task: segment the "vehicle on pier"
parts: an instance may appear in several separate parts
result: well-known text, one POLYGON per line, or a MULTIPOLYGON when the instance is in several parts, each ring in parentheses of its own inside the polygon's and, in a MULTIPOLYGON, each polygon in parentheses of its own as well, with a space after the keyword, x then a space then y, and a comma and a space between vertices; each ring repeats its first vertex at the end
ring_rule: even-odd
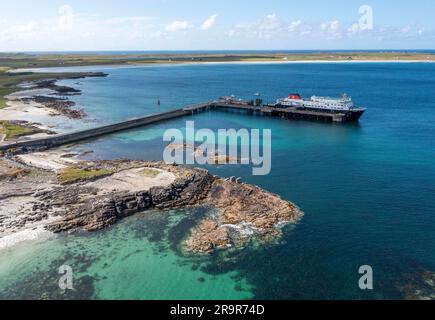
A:
POLYGON ((223 103, 234 105, 247 105, 247 102, 242 99, 238 98, 237 98, 233 95, 229 96, 224 96, 219 98, 219 100, 222 104, 223 103))

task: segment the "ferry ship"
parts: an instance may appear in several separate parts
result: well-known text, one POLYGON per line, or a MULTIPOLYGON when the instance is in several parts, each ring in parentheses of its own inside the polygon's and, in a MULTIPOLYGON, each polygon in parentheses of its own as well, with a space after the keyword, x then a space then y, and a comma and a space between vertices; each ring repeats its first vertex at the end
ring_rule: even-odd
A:
POLYGON ((344 94, 339 98, 313 96, 308 100, 302 98, 300 94, 296 93, 290 93, 287 98, 278 99, 274 107, 277 108, 292 108, 298 110, 303 110, 317 112, 339 114, 346 114, 346 121, 358 121, 366 110, 365 108, 356 107, 351 98, 346 94, 344 94))

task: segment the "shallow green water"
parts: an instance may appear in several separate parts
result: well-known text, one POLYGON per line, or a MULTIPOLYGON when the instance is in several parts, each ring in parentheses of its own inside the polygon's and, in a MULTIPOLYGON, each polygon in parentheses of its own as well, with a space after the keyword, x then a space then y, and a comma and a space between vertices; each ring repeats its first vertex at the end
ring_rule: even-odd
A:
POLYGON ((227 299, 231 298, 244 299, 252 297, 249 284, 236 272, 229 272, 217 276, 200 271, 207 260, 200 257, 191 257, 183 255, 177 246, 180 242, 170 239, 177 238, 177 233, 186 231, 180 221, 185 220, 189 213, 170 211, 151 211, 127 219, 107 230, 92 235, 84 234, 73 236, 55 236, 51 240, 32 244, 23 244, 9 251, 0 253, 0 298, 33 298, 37 299, 52 298, 86 299, 90 298, 103 299, 227 299), (72 266, 74 291, 63 292, 57 284, 61 276, 58 272, 60 267, 65 265, 72 266))

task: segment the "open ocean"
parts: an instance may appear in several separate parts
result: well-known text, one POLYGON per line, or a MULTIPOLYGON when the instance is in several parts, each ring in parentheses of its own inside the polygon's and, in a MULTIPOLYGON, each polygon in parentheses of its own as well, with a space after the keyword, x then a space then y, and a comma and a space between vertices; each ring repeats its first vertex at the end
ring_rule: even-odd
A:
POLYGON ((253 176, 249 166, 206 166, 210 171, 223 177, 237 176, 250 183, 256 184, 297 204, 306 213, 300 223, 286 227, 281 240, 265 247, 254 243, 241 251, 229 251, 204 257, 184 256, 178 246, 197 218, 205 213, 200 210, 154 211, 132 216, 106 230, 97 233, 55 236, 49 240, 23 244, 0 253, 0 298, 62 298, 57 287, 59 265, 71 265, 75 271, 75 290, 67 298, 173 299, 400 299, 416 290, 431 291, 423 275, 435 270, 435 63, 294 63, 290 64, 244 64, 164 65, 125 67, 89 67, 81 69, 108 72, 110 77, 60 81, 82 90, 82 95, 71 98, 90 115, 85 126, 94 126, 214 99, 220 96, 233 94, 251 100, 258 91, 267 103, 294 91, 307 97, 314 94, 336 96, 346 91, 359 106, 368 108, 359 124, 336 125, 328 123, 286 120, 224 111, 208 112, 103 137, 70 147, 72 150, 93 149, 86 159, 104 159, 125 158, 161 160, 163 147, 162 134, 168 128, 184 128, 186 120, 194 120, 196 128, 266 128, 272 130, 272 172, 267 176, 253 176), (371 265, 374 272, 374 291, 361 291, 358 286, 358 268, 363 265, 371 265))

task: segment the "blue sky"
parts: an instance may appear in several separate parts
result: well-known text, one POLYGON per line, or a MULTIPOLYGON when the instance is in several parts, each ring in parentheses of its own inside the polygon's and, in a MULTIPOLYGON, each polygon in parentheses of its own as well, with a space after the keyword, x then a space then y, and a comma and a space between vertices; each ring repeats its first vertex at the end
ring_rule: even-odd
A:
POLYGON ((346 0, 306 0, 302 1, 274 0, 127 0, 120 1, 84 0, 65 1, 43 0, 37 2, 29 0, 1 1, 0 8, 0 51, 130 50, 262 50, 345 49, 435 49, 435 43, 435 3, 431 1, 377 0, 370 1, 346 0))

